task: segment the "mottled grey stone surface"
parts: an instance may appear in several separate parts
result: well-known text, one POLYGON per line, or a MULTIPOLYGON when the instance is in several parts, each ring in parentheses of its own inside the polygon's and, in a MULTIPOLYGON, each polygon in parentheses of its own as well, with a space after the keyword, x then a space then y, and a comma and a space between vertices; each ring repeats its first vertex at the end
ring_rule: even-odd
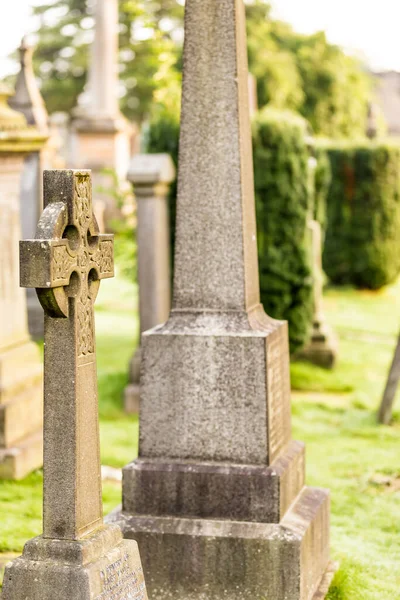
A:
POLYGON ((3 582, 3 600, 124 600, 128 598, 134 600, 148 600, 137 545, 134 541, 123 540, 119 527, 108 526, 100 529, 83 540, 75 541, 47 540, 41 537, 32 540, 26 544, 22 555, 7 566, 3 582))
MULTIPOLYGON (((133 185, 136 200, 137 212, 137 224, 136 233, 138 260, 139 308, 140 334, 149 329, 166 321, 168 317, 171 303, 170 244, 169 219, 167 200, 169 185, 175 178, 175 169, 171 157, 165 154, 135 155, 132 159, 128 175, 129 180, 133 185)), ((130 365, 130 381, 125 391, 125 412, 139 412, 139 387, 141 352, 139 347, 132 358, 130 365)))
POLYGON ((158 600, 176 599, 183 600, 311 600, 317 592, 329 563, 329 498, 326 490, 304 488, 297 500, 279 524, 255 523, 240 521, 209 519, 179 518, 171 516, 136 515, 117 512, 109 516, 110 520, 116 519, 126 537, 137 540, 140 548, 149 596, 158 600))
POLYGON ((324 490, 305 488, 303 447, 291 441, 289 357, 287 324, 268 318, 260 304, 248 91, 244 4, 242 0, 186 0, 185 34, 173 305, 168 321, 142 335, 139 459, 123 469, 123 507, 109 517, 121 525, 125 537, 139 540, 150 595, 158 600, 170 599, 187 600, 313 600, 329 566, 329 494, 324 490))
POLYGON ((305 479, 305 468, 304 445, 298 442, 291 442, 283 453, 270 466, 249 464, 243 465, 226 463, 182 461, 155 459, 138 459, 123 470, 123 512, 133 514, 170 515, 184 517, 211 518, 270 523, 278 523, 284 515, 303 487, 305 479))
POLYGON ((122 600, 127 599, 148 600, 137 546, 124 541, 118 527, 103 526, 94 319, 94 304, 101 279, 113 276, 113 237, 99 234, 92 207, 91 180, 89 171, 44 171, 44 211, 38 224, 36 239, 20 242, 20 273, 22 286, 35 287, 45 312, 44 437, 44 468, 43 535, 26 543, 23 555, 6 566, 2 597, 6 600, 122 600))

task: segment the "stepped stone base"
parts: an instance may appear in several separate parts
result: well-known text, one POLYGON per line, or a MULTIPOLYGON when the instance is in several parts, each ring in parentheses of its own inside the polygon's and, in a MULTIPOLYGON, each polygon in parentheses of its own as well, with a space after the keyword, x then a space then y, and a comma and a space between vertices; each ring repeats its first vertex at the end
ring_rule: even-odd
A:
POLYGON ((123 469, 123 509, 125 513, 159 516, 165 515, 183 517, 225 519, 263 523, 279 523, 304 486, 305 476, 305 455, 304 444, 292 441, 278 459, 268 466, 185 461, 163 461, 159 459, 137 459, 123 469))
POLYGON ((20 480, 36 469, 40 468, 43 464, 43 432, 40 428, 40 430, 21 441, 12 448, 0 449, 0 479, 5 479, 20 480))
POLYGON ((116 522, 122 528, 125 538, 134 539, 139 543, 147 586, 150 597, 162 600, 173 598, 177 600, 309 600, 322 597, 320 590, 326 587, 326 572, 332 569, 329 564, 329 493, 321 489, 304 488, 279 524, 272 524, 225 520, 198 519, 165 516, 133 515, 117 509, 108 518, 109 522, 116 522))
POLYGON ((147 596, 137 543, 131 541, 123 540, 121 532, 117 527, 109 526, 101 529, 81 540, 75 541, 46 539, 39 537, 29 541, 24 548, 23 555, 5 566, 2 600, 81 600, 122 600, 126 598, 134 600, 147 600, 147 596))

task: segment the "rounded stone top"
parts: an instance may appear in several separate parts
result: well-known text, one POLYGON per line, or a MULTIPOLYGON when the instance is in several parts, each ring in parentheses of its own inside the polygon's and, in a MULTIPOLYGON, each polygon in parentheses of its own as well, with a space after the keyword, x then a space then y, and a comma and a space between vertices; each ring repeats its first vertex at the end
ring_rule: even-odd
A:
POLYGON ((11 108, 8 103, 8 99, 13 95, 13 90, 9 85, 4 82, 0 82, 0 153, 28 153, 40 150, 48 139, 48 136, 39 132, 36 128, 28 125, 26 117, 20 112, 11 108))

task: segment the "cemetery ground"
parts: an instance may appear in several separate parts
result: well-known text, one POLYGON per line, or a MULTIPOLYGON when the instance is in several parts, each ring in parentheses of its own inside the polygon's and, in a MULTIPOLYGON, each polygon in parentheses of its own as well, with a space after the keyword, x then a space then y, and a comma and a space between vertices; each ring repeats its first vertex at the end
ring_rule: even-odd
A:
MULTIPOLYGON (((325 293, 325 314, 340 338, 339 362, 335 370, 330 372, 302 363, 292 364, 292 405, 294 437, 307 443, 307 484, 330 487, 332 507, 331 545, 333 558, 341 564, 328 597, 331 600, 386 600, 397 597, 400 583, 400 539, 398 533, 400 518, 400 465, 399 458, 400 418, 400 394, 395 409, 393 425, 389 427, 376 425, 376 414, 400 325, 399 312, 400 281, 380 292, 356 291, 352 289, 330 288, 325 293)), ((137 452, 138 418, 124 415, 122 409, 122 391, 127 381, 127 365, 133 351, 132 340, 136 339, 137 319, 133 300, 136 289, 119 275, 103 284, 96 305, 96 318, 102 464, 120 468, 134 458, 137 452)), ((0 526, 0 565, 4 565, 8 558, 21 552, 24 542, 41 532, 42 474, 39 470, 20 482, 0 482, 0 509, 5 517, 0 526)), ((121 490, 119 481, 105 481, 103 485, 104 514, 121 502, 121 490)))

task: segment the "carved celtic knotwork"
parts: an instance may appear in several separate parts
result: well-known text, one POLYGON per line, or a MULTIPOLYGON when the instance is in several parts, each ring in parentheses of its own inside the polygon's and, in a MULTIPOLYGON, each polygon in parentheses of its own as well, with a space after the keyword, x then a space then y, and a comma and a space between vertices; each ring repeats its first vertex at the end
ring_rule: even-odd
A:
POLYGON ((90 297, 86 295, 86 298, 80 297, 77 303, 78 333, 78 356, 85 356, 94 353, 94 333, 93 310, 92 301, 90 297))
POLYGON ((92 261, 96 264, 101 274, 112 273, 113 271, 113 245, 111 241, 104 241, 99 243, 99 248, 96 252, 92 257, 92 261))
POLYGON ((75 180, 75 197, 74 201, 76 217, 81 228, 87 228, 91 222, 93 218, 91 203, 89 179, 86 177, 81 177, 77 176, 75 180))
POLYGON ((72 256, 70 254, 66 245, 61 246, 54 247, 53 262, 53 272, 55 281, 60 280, 64 280, 69 274, 71 270, 76 264, 76 259, 72 256))
POLYGON ((98 226, 92 210, 90 171, 53 171, 49 176, 51 181, 47 189, 46 207, 39 222, 38 230, 40 238, 21 243, 21 255, 24 268, 21 277, 22 286, 37 288, 39 298, 45 311, 53 318, 69 318, 71 305, 73 307, 76 321, 77 353, 78 357, 93 354, 95 350, 93 305, 96 298, 100 279, 113 276, 113 240, 111 235, 98 233, 98 226), (40 262, 40 268, 35 264, 33 269, 29 269, 29 263, 36 263, 40 262), (70 285, 72 273, 75 273, 74 285, 70 285))

